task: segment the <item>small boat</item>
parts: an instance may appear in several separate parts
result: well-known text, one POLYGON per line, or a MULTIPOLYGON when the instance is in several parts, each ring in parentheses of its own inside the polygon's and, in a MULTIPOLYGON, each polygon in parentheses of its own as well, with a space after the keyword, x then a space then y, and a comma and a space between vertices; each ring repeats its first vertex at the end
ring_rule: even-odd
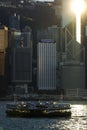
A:
POLYGON ((34 103, 30 102, 28 103, 23 103, 13 104, 7 105, 6 110, 6 115, 12 117, 60 117, 58 116, 62 117, 71 116, 71 109, 70 104, 66 103, 62 103, 48 102, 43 103, 45 102, 38 102, 34 103))

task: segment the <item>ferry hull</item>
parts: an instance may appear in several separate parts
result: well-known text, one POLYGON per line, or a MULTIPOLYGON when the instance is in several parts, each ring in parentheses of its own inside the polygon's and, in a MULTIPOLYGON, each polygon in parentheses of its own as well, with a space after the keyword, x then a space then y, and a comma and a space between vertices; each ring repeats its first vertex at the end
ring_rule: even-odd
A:
POLYGON ((62 112, 58 111, 52 111, 46 112, 45 110, 43 111, 39 110, 41 111, 37 110, 27 111, 18 111, 15 110, 11 111, 6 111, 6 115, 12 117, 29 117, 27 118, 32 117, 70 117, 71 115, 71 111, 60 111, 62 112))

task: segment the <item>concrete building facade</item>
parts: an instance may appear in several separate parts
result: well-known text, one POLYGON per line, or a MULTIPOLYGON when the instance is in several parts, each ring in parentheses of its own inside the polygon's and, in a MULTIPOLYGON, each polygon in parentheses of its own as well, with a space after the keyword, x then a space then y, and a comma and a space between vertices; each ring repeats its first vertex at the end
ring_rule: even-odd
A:
POLYGON ((77 88, 81 89, 85 89, 85 69, 84 64, 77 64, 73 63, 75 64, 71 64, 67 63, 69 64, 64 64, 60 67, 63 67, 61 68, 62 78, 61 77, 62 82, 62 86, 66 92, 67 89, 77 89, 77 88))
POLYGON ((41 42, 39 42, 37 46, 37 85, 39 90, 56 90, 56 43, 43 41, 41 42))

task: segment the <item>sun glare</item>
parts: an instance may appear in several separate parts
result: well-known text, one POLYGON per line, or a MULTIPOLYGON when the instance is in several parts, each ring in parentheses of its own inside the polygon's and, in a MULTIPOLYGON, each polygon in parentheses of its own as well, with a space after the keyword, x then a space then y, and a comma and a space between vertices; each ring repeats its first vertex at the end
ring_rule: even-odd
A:
POLYGON ((76 17, 76 41, 81 44, 81 14, 84 12, 85 8, 85 4, 84 0, 72 0, 71 5, 71 10, 75 13, 76 17))
POLYGON ((81 20, 80 15, 76 15, 76 41, 81 44, 81 20))
POLYGON ((72 0, 71 7, 72 11, 77 14, 82 14, 84 12, 85 8, 85 4, 84 0, 72 0))

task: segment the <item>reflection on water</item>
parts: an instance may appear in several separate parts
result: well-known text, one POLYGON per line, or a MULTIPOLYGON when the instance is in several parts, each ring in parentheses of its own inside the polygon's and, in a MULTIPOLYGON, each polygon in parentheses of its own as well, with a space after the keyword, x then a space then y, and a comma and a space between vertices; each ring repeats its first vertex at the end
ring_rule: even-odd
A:
POLYGON ((72 116, 84 116, 82 117, 87 116, 87 105, 82 105, 76 104, 78 105, 72 105, 72 116))
POLYGON ((83 103, 77 103, 79 104, 75 103, 71 104, 71 108, 72 114, 71 118, 63 118, 65 117, 61 118, 62 117, 54 118, 26 118, 28 119, 24 118, 12 118, 6 117, 5 112, 6 103, 5 102, 1 102, 0 105, 0 127, 3 127, 3 130, 87 130, 87 104, 82 102, 83 103))

